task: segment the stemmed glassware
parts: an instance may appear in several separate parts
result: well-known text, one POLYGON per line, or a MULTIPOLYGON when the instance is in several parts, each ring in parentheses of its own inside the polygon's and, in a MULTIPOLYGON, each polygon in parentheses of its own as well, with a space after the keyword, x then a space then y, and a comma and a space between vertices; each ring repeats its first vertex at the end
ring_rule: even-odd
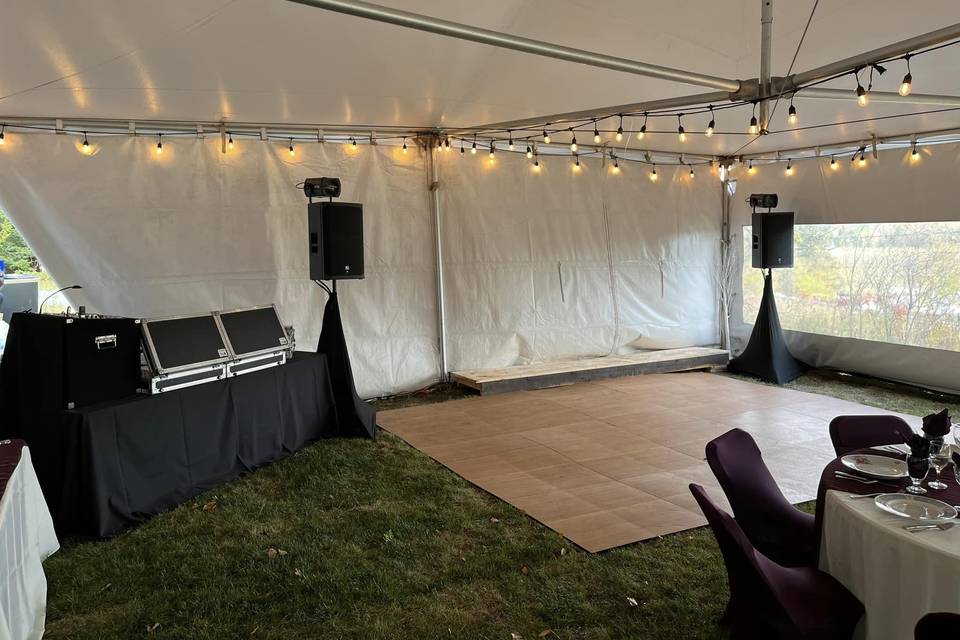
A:
POLYGON ((951 447, 943 441, 943 438, 930 439, 930 462, 936 473, 935 479, 928 482, 927 485, 930 489, 941 490, 948 488, 946 484, 940 480, 940 473, 950 462, 951 447))
POLYGON ((906 487, 906 491, 912 494, 925 494, 928 492, 921 485, 922 480, 925 478, 929 471, 930 463, 930 456, 918 456, 908 455, 907 460, 908 471, 911 481, 911 486, 906 487))

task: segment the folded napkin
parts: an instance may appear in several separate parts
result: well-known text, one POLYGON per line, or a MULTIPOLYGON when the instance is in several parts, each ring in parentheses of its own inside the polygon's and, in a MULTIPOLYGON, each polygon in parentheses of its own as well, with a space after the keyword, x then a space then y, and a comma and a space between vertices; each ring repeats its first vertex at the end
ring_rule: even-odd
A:
POLYGON ((914 433, 905 439, 905 443, 910 447, 910 455, 914 457, 920 457, 925 458, 929 457, 930 451, 930 442, 926 438, 919 434, 914 433))
POLYGON ((934 438, 944 437, 949 431, 951 426, 951 421, 948 410, 945 408, 940 412, 923 417, 922 430, 927 437, 934 438))

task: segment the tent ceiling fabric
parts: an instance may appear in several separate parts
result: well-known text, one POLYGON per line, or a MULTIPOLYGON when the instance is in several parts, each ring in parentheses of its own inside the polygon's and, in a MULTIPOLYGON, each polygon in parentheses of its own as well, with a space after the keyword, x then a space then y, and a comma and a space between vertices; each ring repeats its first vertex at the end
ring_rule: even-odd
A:
MULTIPOLYGON (((0 41, 0 115, 267 122, 462 127, 558 112, 588 109, 701 92, 700 88, 524 54, 324 11, 279 0, 89 0, 80 4, 46 0, 9 0, 4 9, 5 36, 0 41)), ((600 4, 574 0, 503 0, 479 3, 468 0, 379 0, 392 7, 569 46, 730 78, 750 78, 759 75, 760 0, 734 0, 724 3, 690 0, 652 4, 613 0, 600 4)), ((796 72, 960 21, 960 5, 952 0, 926 0, 921 6, 892 0, 822 0, 796 63, 796 72)), ((921 130, 960 127, 960 111, 770 135, 750 146, 750 152, 921 130)), ((803 126, 938 108, 873 103, 862 109, 852 101, 797 99, 803 126)), ((774 75, 785 75, 813 2, 793 0, 775 5, 772 67, 774 75)), ((953 47, 912 60, 916 92, 960 94, 960 68, 953 47)), ((705 137, 693 134, 685 145, 666 133, 643 143, 660 149, 715 154, 731 153, 750 138, 743 135, 705 137)), ((743 132, 750 115, 746 107, 718 113, 718 130, 743 132)), ((903 71, 896 62, 874 88, 895 92, 903 71)), ((779 105, 771 128, 786 129, 786 104, 779 105)), ((698 116, 685 123, 688 132, 702 131, 709 117, 698 116)), ((852 77, 824 85, 853 91, 852 77)), ((658 129, 675 132, 676 120, 663 119, 658 129)))

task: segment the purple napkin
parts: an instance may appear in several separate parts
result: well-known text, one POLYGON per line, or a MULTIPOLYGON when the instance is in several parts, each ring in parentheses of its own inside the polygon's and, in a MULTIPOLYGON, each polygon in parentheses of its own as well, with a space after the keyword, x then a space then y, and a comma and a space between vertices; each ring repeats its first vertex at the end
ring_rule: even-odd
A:
POLYGON ((945 436, 950 431, 951 421, 948 410, 945 408, 940 412, 923 417, 922 431, 930 438, 937 438, 945 436))
POLYGON ((911 452, 910 456, 924 458, 929 457, 930 447, 930 442, 926 438, 919 434, 914 433, 905 439, 905 443, 910 447, 911 452))

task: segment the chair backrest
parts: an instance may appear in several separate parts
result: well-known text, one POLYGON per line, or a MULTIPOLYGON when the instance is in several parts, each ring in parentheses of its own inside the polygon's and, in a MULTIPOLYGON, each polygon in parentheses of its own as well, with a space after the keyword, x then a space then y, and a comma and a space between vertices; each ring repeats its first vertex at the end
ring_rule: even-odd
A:
POLYGON ((837 456, 845 455, 854 450, 877 446, 903 443, 913 432, 910 426, 902 419, 896 416, 886 415, 848 415, 835 417, 829 424, 829 433, 837 456))
POLYGON ((762 459, 760 451, 750 434, 736 427, 706 444, 706 457, 710 467, 724 491, 740 526, 749 535, 767 529, 768 517, 771 509, 794 509, 783 495, 762 459))
POLYGON ((713 532, 722 553, 727 571, 732 599, 738 599, 744 602, 768 601, 770 597, 769 591, 758 567, 756 551, 733 517, 722 510, 711 500, 702 486, 690 483, 689 488, 707 520, 713 532))
POLYGON ((956 638, 960 633, 960 615, 953 613, 929 613, 922 617, 917 624, 915 628, 915 640, 941 640, 945 638, 956 638))

